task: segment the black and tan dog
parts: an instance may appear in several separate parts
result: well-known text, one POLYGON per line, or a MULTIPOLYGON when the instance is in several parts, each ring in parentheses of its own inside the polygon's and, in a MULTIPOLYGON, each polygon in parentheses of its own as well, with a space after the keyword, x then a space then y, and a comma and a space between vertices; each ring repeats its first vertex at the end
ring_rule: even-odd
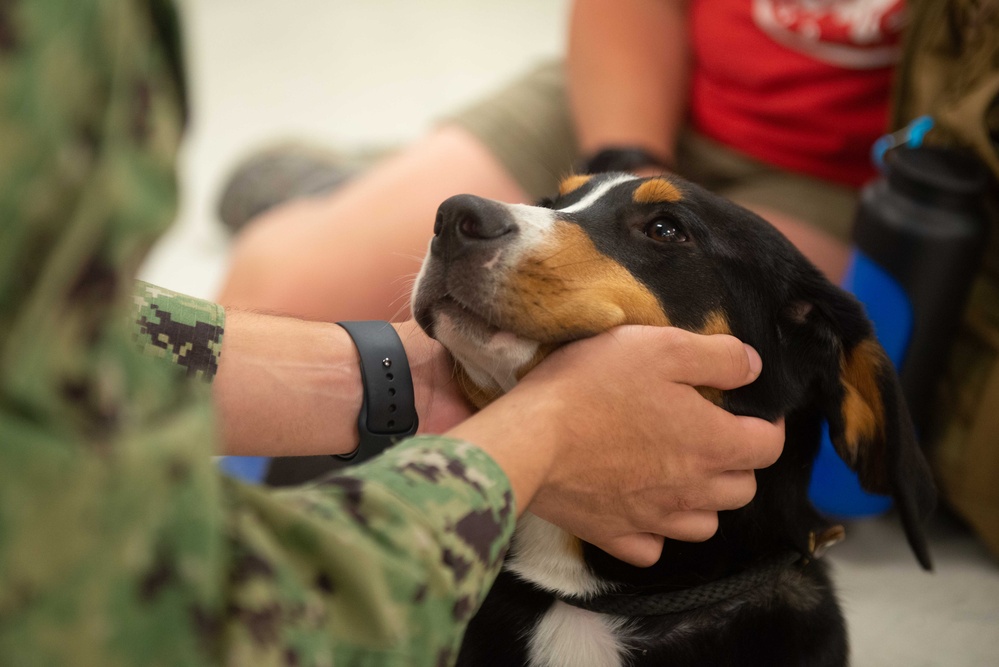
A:
POLYGON ((758 473, 758 495, 745 509, 722 513, 718 533, 704 544, 667 541, 661 560, 650 569, 629 566, 528 513, 520 521, 502 574, 470 626, 458 662, 462 665, 600 666, 649 665, 844 665, 848 654, 844 622, 819 550, 842 536, 842 528, 827 524, 813 509, 806 494, 823 418, 828 419, 834 445, 869 490, 893 495, 912 550, 925 568, 931 567, 921 526, 936 501, 930 473, 917 444, 896 376, 858 302, 825 279, 781 234, 754 214, 673 176, 643 180, 624 173, 566 178, 557 197, 538 206, 508 205, 463 194, 447 200, 439 208, 431 250, 418 277, 413 304, 418 322, 453 353, 468 394, 480 407, 506 390, 556 346, 626 323, 673 326, 706 333, 731 333, 758 350, 764 362, 762 375, 748 387, 704 394, 732 412, 772 420, 786 416, 786 446, 778 463, 758 473))

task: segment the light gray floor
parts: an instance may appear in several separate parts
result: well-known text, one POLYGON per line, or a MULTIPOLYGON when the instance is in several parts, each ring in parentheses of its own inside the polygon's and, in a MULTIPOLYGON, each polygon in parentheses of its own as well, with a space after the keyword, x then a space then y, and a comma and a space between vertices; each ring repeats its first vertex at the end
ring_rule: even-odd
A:
MULTIPOLYGON (((168 287, 208 298, 214 295, 224 270, 227 242, 214 213, 219 188, 234 163, 258 146, 286 136, 307 137, 344 149, 397 144, 416 137, 441 113, 475 97, 541 57, 558 53, 563 45, 566 0, 423 0, 368 0, 364 2, 333 0, 184 0, 194 117, 181 165, 183 196, 180 220, 147 261, 141 276, 168 287)), ((940 519, 933 524, 932 547, 937 566, 935 574, 924 574, 909 553, 897 524, 890 517, 849 524, 847 541, 830 551, 853 641, 853 664, 858 667, 919 666, 985 667, 999 665, 999 566, 969 534, 952 522, 940 519)))

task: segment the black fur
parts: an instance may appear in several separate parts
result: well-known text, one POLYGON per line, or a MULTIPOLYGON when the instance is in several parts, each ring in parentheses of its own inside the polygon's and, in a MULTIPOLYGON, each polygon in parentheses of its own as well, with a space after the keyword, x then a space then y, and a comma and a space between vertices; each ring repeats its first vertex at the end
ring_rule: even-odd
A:
MULTIPOLYGON (((719 531, 710 541, 694 544, 667 540, 661 562, 649 568, 634 568, 587 544, 584 548, 586 562, 597 576, 619 583, 622 592, 686 588, 742 571, 765 558, 791 550, 801 553, 804 561, 779 582, 746 594, 739 604, 724 603, 686 614, 634 619, 638 643, 628 654, 628 665, 845 665, 848 653, 845 626, 824 563, 809 557, 809 535, 828 526, 808 502, 808 484, 819 441, 821 419, 827 418, 839 452, 851 457, 842 407, 848 388, 844 383, 844 363, 874 369, 876 389, 869 398, 885 406, 877 437, 857 439, 855 465, 866 489, 892 494, 914 552, 926 568, 931 564, 921 528, 936 499, 928 467, 919 449, 894 371, 878 357, 854 359, 871 351, 872 328, 857 300, 830 283, 775 229, 757 216, 692 184, 670 177, 683 194, 679 202, 639 203, 631 199, 637 180, 620 185, 582 213, 558 215, 584 229, 599 251, 617 261, 657 296, 673 325, 699 331, 711 314, 723 313, 733 334, 758 350, 764 362, 762 375, 752 385, 724 393, 723 405, 732 412, 769 419, 786 418, 786 446, 778 463, 757 473, 758 494, 746 508, 721 514, 719 531), (648 222, 661 218, 677 226, 689 240, 677 243, 651 241, 643 232, 648 222)), ((554 598, 504 572, 469 627, 458 665, 525 665, 526 638, 554 598)), ((606 177, 599 177, 565 197, 546 202, 547 207, 562 209, 585 196, 606 177)))

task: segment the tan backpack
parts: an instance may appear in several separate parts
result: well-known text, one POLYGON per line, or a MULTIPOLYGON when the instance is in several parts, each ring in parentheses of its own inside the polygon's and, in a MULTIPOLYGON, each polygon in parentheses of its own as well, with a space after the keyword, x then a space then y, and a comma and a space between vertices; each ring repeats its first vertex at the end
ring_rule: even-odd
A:
MULTIPOLYGON (((999 214, 999 199, 994 181, 988 197, 993 210, 992 227, 982 266, 972 288, 957 339, 952 350, 945 377, 941 381, 936 429, 929 434, 927 445, 935 467, 943 501, 965 520, 999 559, 999 214)), ((970 147, 999 179, 999 0, 909 0, 910 20, 895 88, 892 128, 901 128, 919 115, 930 114, 936 123, 925 142, 970 147)))

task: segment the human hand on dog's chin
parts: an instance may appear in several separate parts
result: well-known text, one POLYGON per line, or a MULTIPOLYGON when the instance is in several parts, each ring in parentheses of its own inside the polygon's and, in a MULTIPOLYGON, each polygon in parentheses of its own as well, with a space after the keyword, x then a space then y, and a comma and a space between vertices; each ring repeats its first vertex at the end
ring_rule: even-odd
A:
POLYGON ((527 374, 513 390, 448 432, 484 448, 506 472, 513 487, 519 512, 525 508, 624 561, 640 566, 653 565, 661 555, 664 536, 685 541, 705 541, 717 531, 718 511, 738 508, 750 502, 756 491, 754 470, 774 464, 783 449, 784 425, 730 414, 703 397, 694 386, 734 389, 758 378, 762 366, 758 353, 729 335, 698 335, 675 328, 627 326, 562 347, 527 374))

